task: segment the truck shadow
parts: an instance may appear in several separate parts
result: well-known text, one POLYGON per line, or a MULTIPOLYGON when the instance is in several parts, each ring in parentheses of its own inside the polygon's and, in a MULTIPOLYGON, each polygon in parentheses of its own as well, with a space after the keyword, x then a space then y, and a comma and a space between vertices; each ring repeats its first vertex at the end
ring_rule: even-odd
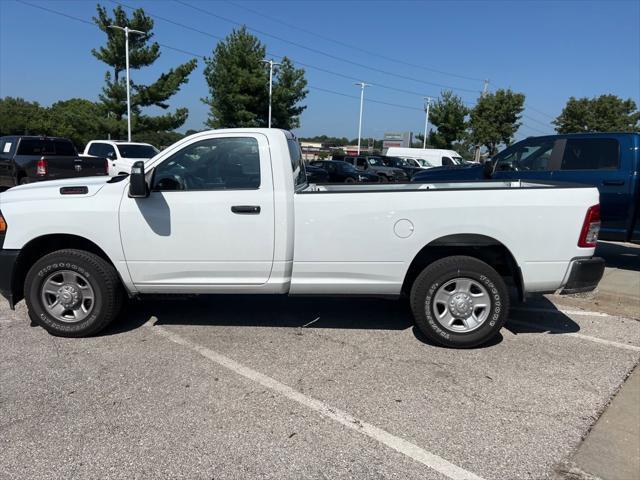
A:
MULTIPOLYGON (((129 301, 124 307, 119 319, 100 335, 113 335, 127 332, 141 327, 151 319, 157 325, 236 326, 284 328, 309 328, 387 330, 404 330, 411 328, 416 339, 428 345, 433 345, 415 326, 408 302, 401 300, 392 300, 372 298, 298 297, 261 295, 204 295, 191 297, 160 297, 129 301)), ((556 334, 577 332, 581 329, 573 320, 557 311, 551 302, 542 297, 535 303, 535 308, 550 311, 544 313, 512 310, 504 328, 515 334, 546 332, 556 334)), ((499 333, 493 340, 480 348, 492 347, 502 342, 503 338, 499 333)))

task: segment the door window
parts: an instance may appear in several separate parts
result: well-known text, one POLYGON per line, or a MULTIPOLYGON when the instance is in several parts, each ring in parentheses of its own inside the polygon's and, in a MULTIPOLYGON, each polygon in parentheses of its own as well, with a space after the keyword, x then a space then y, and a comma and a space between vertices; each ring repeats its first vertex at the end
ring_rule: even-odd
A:
POLYGON ((152 190, 157 191, 177 191, 244 189, 258 189, 260 185, 260 160, 258 143, 255 138, 230 137, 207 139, 188 145, 165 160, 156 168, 153 175, 152 190))
POLYGON ((593 138, 589 139, 567 139, 561 165, 561 170, 616 170, 619 166, 619 144, 617 140, 609 138, 596 139, 593 138))
POLYGON ((496 171, 546 171, 551 169, 551 158, 554 146, 554 139, 533 139, 529 141, 523 141, 501 152, 496 158, 496 171))
POLYGON ((444 156, 442 158, 442 165, 445 166, 449 166, 454 165, 454 164, 453 160, 450 157, 444 156))

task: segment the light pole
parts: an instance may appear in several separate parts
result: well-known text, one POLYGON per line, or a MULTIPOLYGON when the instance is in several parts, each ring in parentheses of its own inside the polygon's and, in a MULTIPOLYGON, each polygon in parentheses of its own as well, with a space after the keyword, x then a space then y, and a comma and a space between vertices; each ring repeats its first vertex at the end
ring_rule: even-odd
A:
POLYGON ((131 115, 130 94, 129 51, 129 33, 132 33, 144 35, 147 33, 142 31, 131 29, 128 26, 122 27, 115 25, 109 25, 108 29, 109 28, 117 29, 124 31, 125 35, 125 46, 126 68, 126 83, 127 105, 127 113, 128 135, 128 141, 131 142, 131 115))
POLYGON ((426 116, 425 121, 425 125, 423 143, 423 149, 426 149, 427 135, 428 131, 429 111, 431 101, 431 97, 424 97, 425 101, 426 99, 425 110, 426 116))
POLYGON ((360 103, 359 120, 358 135, 358 139, 357 154, 360 155, 361 149, 361 144, 362 122, 363 111, 364 97, 364 91, 365 87, 370 86, 364 82, 356 82, 355 85, 359 85, 361 88, 360 103))
POLYGON ((279 63, 275 63, 272 58, 271 60, 263 60, 263 62, 269 64, 269 96, 268 119, 268 128, 271 128, 272 106, 272 95, 273 73, 273 69, 274 65, 277 66, 282 65, 279 63))

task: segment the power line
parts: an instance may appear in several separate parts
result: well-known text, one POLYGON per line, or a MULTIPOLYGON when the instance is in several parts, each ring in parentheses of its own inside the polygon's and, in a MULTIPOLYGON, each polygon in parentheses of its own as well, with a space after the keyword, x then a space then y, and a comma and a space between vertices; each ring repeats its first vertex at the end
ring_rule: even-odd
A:
POLYGON ((431 72, 467 80, 481 82, 483 79, 444 71, 394 58, 353 45, 303 28, 296 25, 285 22, 277 18, 256 10, 229 0, 226 0, 226 3, 253 13, 262 17, 290 28, 295 29, 324 40, 374 56, 385 60, 431 72))
MULTIPOLYGON (((212 12, 197 6, 195 6, 181 0, 174 0, 174 2, 205 14, 232 24, 238 26, 244 25, 249 30, 264 36, 272 38, 327 57, 342 62, 387 75, 419 83, 457 91, 462 91, 476 93, 478 90, 459 87, 455 87, 439 83, 431 82, 399 74, 356 62, 333 54, 286 39, 285 38, 262 31, 212 12)), ((133 8, 116 0, 109 0, 112 2, 126 7, 133 8)))

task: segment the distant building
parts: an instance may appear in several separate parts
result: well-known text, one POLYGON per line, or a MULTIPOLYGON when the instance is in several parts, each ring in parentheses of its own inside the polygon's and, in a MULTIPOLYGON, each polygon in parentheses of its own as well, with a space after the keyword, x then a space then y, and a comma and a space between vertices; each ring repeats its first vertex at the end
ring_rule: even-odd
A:
POLYGON ((390 147, 411 147, 413 138, 412 137, 412 132, 385 132, 383 142, 383 153, 390 147))

